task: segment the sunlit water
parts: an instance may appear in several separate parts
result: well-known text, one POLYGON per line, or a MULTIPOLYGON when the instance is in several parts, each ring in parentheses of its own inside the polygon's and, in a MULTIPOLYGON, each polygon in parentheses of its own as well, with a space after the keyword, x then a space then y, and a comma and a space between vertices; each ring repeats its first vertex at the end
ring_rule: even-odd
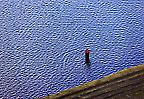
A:
POLYGON ((142 0, 71 0, 0 0, 0 98, 14 99, 17 97, 24 99, 32 98, 41 97, 56 93, 63 90, 97 79, 99 79, 105 76, 129 67, 137 65, 144 63, 144 1, 142 0), (84 50, 87 48, 91 50, 90 57, 91 64, 92 65, 88 66, 84 64, 85 59, 84 54, 84 50))

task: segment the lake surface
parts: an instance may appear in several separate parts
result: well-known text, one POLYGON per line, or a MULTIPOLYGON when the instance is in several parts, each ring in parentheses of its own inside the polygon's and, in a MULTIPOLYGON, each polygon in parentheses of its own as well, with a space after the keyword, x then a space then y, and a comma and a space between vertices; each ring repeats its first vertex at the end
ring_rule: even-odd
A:
POLYGON ((32 99, 37 97, 41 97, 56 93, 64 90, 70 88, 74 87, 87 82, 98 79, 126 68, 144 63, 144 0, 0 0, 0 98, 5 99, 15 99, 19 97, 22 99, 32 99), (90 49, 90 56, 91 66, 84 65, 85 59, 84 52, 86 48, 90 49))

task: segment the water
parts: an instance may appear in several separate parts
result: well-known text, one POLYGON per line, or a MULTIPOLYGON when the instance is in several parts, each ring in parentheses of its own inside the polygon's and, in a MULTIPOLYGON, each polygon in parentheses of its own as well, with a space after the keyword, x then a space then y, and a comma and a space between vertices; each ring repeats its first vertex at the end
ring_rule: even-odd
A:
POLYGON ((0 3, 0 98, 4 98, 13 99, 19 97, 23 99, 30 98, 34 98, 41 97, 56 93, 63 90, 74 87, 87 82, 97 79, 99 79, 105 76, 129 67, 137 65, 144 63, 144 0, 88 0, 90 1, 82 0, 12 0, 1 0, 0 3), (87 48, 91 50, 90 56, 91 66, 86 66, 84 63, 84 50, 87 48))

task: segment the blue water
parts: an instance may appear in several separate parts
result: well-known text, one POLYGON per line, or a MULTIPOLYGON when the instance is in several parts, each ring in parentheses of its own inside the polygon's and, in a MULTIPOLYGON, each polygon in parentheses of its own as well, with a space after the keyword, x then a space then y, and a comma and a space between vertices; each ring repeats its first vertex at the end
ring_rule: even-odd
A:
POLYGON ((126 68, 144 63, 144 0, 0 0, 0 98, 5 99, 14 99, 18 98, 24 99, 41 97, 56 93, 79 85, 93 80, 98 79, 126 68), (91 66, 87 67, 84 63, 84 50, 88 47, 91 51, 90 56, 91 66))

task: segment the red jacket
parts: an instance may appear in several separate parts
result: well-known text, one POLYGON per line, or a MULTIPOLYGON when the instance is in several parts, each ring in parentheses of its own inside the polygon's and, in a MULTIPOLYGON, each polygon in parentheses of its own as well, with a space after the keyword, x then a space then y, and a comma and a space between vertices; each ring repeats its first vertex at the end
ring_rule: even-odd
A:
POLYGON ((90 52, 90 50, 86 49, 85 52, 85 54, 89 54, 90 52))

